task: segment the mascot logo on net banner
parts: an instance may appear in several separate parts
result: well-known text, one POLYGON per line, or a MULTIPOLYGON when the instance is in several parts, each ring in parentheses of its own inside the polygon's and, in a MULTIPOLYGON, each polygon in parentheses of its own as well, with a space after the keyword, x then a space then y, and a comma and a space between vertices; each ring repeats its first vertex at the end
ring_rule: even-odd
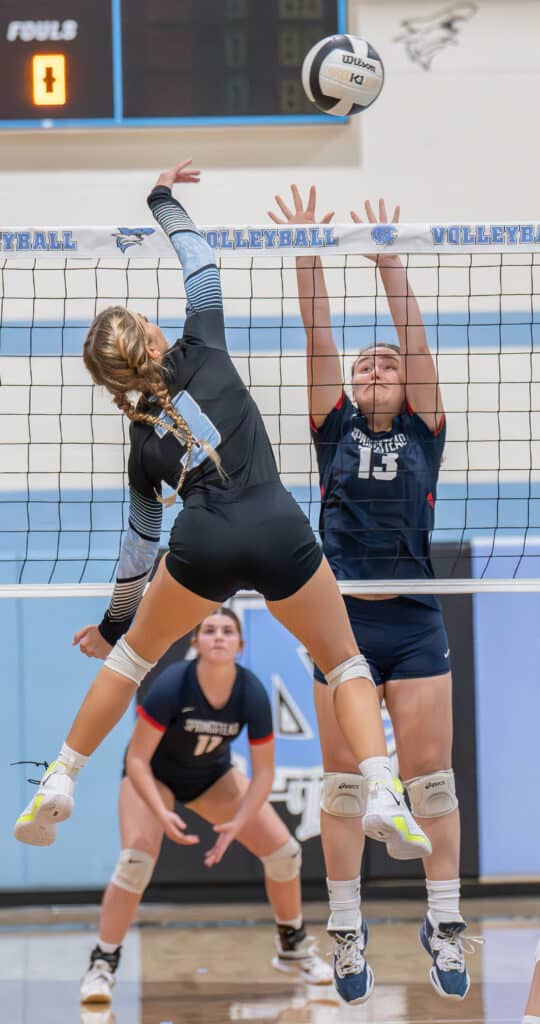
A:
POLYGON ((113 233, 112 237, 116 238, 116 245, 123 254, 132 246, 140 246, 144 243, 145 238, 155 233, 155 229, 148 227, 139 227, 135 228, 119 227, 117 233, 113 233))
POLYGON ((378 245, 390 246, 394 243, 398 235, 398 229, 390 224, 378 224, 371 230, 371 236, 374 242, 378 245))

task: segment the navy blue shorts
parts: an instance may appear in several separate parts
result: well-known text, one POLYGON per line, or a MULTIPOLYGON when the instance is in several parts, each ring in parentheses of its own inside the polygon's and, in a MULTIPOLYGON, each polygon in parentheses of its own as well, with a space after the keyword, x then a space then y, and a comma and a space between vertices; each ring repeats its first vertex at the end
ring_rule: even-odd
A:
MULTIPOLYGON (((375 683, 380 686, 391 680, 414 678, 424 678, 445 674, 451 669, 448 640, 439 603, 429 604, 404 596, 383 600, 366 600, 347 596, 344 598, 355 638, 359 648, 368 661, 375 683)), ((318 681, 326 683, 324 676, 315 665, 315 677, 318 681)))
MULTIPOLYGON (((202 795, 231 769, 232 765, 230 757, 220 758, 207 765, 204 771, 190 772, 189 767, 154 755, 151 764, 153 776, 168 787, 173 793, 177 802, 185 805, 196 799, 202 795)), ((123 765, 122 778, 127 777, 126 767, 127 750, 123 765)))

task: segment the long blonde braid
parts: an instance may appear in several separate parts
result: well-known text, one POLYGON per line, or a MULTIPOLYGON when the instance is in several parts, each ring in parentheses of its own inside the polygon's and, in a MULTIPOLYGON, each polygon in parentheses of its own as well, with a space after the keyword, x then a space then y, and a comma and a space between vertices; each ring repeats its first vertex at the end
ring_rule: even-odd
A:
POLYGON ((165 506, 174 505, 189 470, 194 446, 202 448, 215 465, 221 477, 225 478, 219 455, 207 441, 196 438, 187 423, 174 406, 165 383, 165 374, 161 365, 150 357, 147 348, 147 334, 143 318, 121 307, 109 307, 96 317, 89 330, 83 348, 83 359, 95 383, 105 386, 113 396, 116 405, 131 420, 159 426, 172 434, 186 449, 183 465, 178 484, 172 495, 165 499, 156 493, 157 499, 165 506), (139 408, 140 401, 133 405, 128 394, 134 391, 146 396, 152 395, 172 422, 139 408))

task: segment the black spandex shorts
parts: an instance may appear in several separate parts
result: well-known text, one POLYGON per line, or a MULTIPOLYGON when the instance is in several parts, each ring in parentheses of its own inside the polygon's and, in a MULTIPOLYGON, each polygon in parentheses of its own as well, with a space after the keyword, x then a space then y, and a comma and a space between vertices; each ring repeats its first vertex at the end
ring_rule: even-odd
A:
MULTIPOLYGON (((188 766, 179 764, 174 764, 169 761, 163 763, 161 759, 154 757, 151 763, 152 771, 154 777, 168 787, 173 793, 177 802, 185 805, 202 795, 216 782, 226 774, 232 766, 230 758, 226 757, 207 765, 204 772, 199 769, 195 772, 190 770, 188 766)), ((125 757, 124 759, 122 778, 127 776, 125 757)))
POLYGON ((308 520, 292 496, 278 480, 249 487, 222 491, 218 488, 198 491, 187 499, 172 528, 166 562, 167 570, 183 586, 202 597, 221 603, 240 590, 257 590, 269 601, 282 600, 294 594, 310 579, 321 564, 322 554, 308 520))

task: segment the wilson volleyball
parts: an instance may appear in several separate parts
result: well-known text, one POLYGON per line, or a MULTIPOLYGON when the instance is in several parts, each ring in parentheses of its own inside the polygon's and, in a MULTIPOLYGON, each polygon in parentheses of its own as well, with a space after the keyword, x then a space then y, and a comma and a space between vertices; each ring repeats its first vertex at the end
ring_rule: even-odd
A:
POLYGON ((313 46, 304 59, 302 70, 302 83, 307 96, 322 112, 337 116, 348 116, 365 110, 378 98, 384 84, 384 67, 379 55, 367 40, 349 35, 335 35, 321 40, 313 46))

